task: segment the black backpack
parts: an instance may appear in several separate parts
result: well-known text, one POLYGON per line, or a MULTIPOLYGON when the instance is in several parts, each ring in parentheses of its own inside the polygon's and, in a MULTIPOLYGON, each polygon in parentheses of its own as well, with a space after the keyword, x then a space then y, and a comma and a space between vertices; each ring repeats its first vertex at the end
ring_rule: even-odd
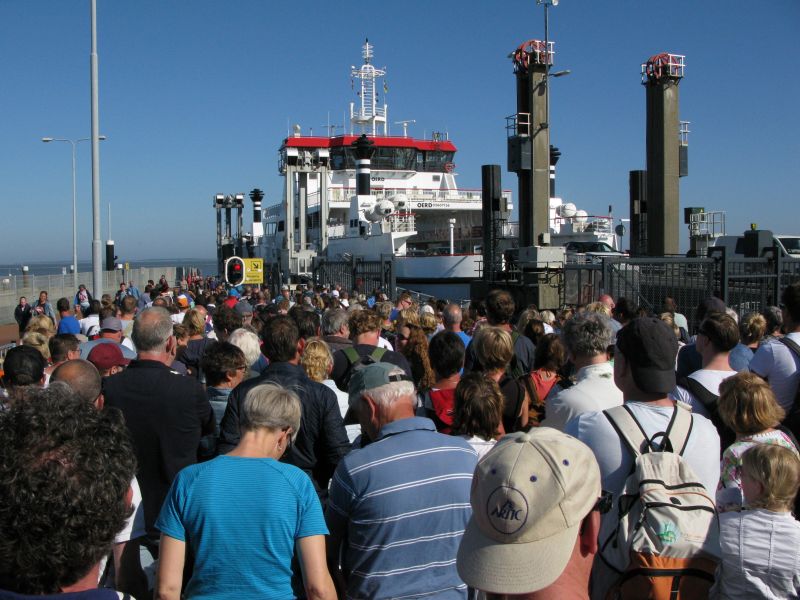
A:
POLYGON ((717 430, 720 437, 720 452, 722 452, 736 440, 736 434, 722 422, 718 410, 718 406, 719 396, 709 391, 696 380, 689 377, 681 379, 680 385, 689 391, 697 400, 701 402, 708 412, 710 416, 710 420, 717 430))

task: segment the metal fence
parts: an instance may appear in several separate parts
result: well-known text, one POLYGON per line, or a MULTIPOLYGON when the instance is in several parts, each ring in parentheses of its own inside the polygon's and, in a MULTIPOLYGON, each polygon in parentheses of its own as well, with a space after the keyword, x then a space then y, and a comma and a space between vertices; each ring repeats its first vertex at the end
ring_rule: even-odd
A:
MULTIPOLYGON (((73 288, 73 274, 57 275, 11 275, 0 278, 0 323, 14 323, 14 310, 23 295, 32 305, 38 298, 40 291, 47 291, 49 300, 55 311, 55 304, 60 297, 68 297, 72 303, 77 290, 73 288)), ((138 268, 126 270, 103 271, 103 292, 95 295, 94 290, 90 290, 97 299, 104 293, 114 294, 122 281, 128 282, 133 281, 142 291, 146 282, 151 279, 157 282, 163 274, 172 285, 187 270, 182 267, 159 267, 155 268, 138 268)), ((91 288, 92 272, 78 274, 78 281, 91 288)))
POLYGON ((356 290, 360 293, 370 293, 378 288, 384 291, 389 298, 394 298, 396 285, 395 284, 394 264, 392 255, 385 255, 379 260, 366 260, 362 257, 355 256, 348 260, 333 261, 323 257, 315 257, 313 265, 313 281, 316 286, 326 284, 330 286, 337 284, 348 290, 356 290))
POLYGON ((687 316, 691 329, 698 325, 694 321, 694 309, 702 299, 715 295, 740 314, 778 304, 781 292, 787 285, 800 281, 800 261, 777 258, 743 258, 727 259, 723 256, 714 258, 685 258, 681 257, 647 258, 603 257, 590 264, 566 264, 563 273, 560 292, 562 304, 584 304, 595 300, 602 294, 609 294, 614 298, 627 298, 636 305, 655 313, 660 312, 664 299, 668 296, 674 298, 679 310, 687 316))

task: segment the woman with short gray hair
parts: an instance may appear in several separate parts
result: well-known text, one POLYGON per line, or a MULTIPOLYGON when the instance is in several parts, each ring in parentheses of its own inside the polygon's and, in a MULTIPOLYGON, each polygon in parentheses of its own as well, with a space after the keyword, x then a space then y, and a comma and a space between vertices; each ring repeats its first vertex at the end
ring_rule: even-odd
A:
POLYGON ((317 494, 308 476, 297 467, 279 461, 296 436, 301 422, 301 404, 296 394, 274 383, 265 383, 251 389, 244 400, 240 417, 242 435, 239 443, 229 454, 189 467, 177 474, 156 524, 162 533, 155 598, 180 599, 186 544, 190 545, 195 558, 193 574, 185 589, 185 597, 241 598, 246 597, 293 597, 291 561, 297 545, 307 597, 335 600, 336 594, 326 563, 325 537, 328 533, 317 494))

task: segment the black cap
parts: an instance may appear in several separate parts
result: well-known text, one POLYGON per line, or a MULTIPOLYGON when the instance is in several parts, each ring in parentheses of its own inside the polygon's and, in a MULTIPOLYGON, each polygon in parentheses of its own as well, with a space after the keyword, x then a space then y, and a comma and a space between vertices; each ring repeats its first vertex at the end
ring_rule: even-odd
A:
POLYGON ((678 342, 673 330, 663 321, 655 317, 640 317, 630 322, 620 330, 617 336, 616 347, 624 356, 626 362, 630 367, 635 383, 643 392, 668 394, 676 387, 676 377, 675 373, 678 342))
POLYGON ((3 380, 8 384, 15 386, 22 386, 40 383, 44 375, 44 370, 46 366, 46 361, 42 355, 38 350, 31 346, 22 345, 10 349, 6 354, 3 366, 4 370, 3 380))

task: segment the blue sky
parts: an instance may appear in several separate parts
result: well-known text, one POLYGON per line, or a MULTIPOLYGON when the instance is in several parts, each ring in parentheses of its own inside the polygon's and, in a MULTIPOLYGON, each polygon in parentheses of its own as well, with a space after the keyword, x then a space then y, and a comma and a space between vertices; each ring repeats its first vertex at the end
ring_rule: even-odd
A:
MULTIPOLYGON (((112 232, 120 259, 214 256, 215 246, 214 194, 264 189, 269 204, 281 200, 276 152, 290 122, 322 134, 327 121, 338 123, 352 98, 348 68, 360 64, 360 46, 367 35, 375 46, 376 63, 388 69, 390 120, 416 119, 411 135, 446 129, 459 149, 456 159, 460 187, 480 187, 480 164, 502 164, 503 186, 516 191, 516 178, 506 171, 505 116, 515 112, 515 82, 508 54, 523 40, 543 37, 543 9, 532 0, 521 1, 287 2, 255 0, 98 0, 101 130, 109 139, 101 144, 101 193, 105 239, 105 204, 112 204, 112 232)), ((800 1, 776 0, 760 4, 741 0, 674 0, 668 3, 639 0, 564 0, 551 11, 550 36, 556 43, 556 69, 571 69, 572 75, 553 81, 551 101, 552 142, 563 150, 558 172, 558 194, 592 213, 604 213, 610 203, 617 217, 628 216, 628 170, 645 167, 645 99, 638 68, 650 55, 665 51, 686 55, 686 76, 681 85, 681 119, 691 121, 690 175, 681 182, 681 205, 726 210, 729 233, 741 232, 752 221, 782 233, 799 233, 796 173, 800 170, 799 82, 795 65, 800 52, 800 1)), ((0 0, 0 202, 3 210, 0 262, 55 260, 71 255, 71 177, 69 144, 42 144, 42 136, 76 138, 89 136, 89 0, 0 0)), ((79 257, 89 258, 91 238, 90 148, 83 142, 78 149, 79 257)))

